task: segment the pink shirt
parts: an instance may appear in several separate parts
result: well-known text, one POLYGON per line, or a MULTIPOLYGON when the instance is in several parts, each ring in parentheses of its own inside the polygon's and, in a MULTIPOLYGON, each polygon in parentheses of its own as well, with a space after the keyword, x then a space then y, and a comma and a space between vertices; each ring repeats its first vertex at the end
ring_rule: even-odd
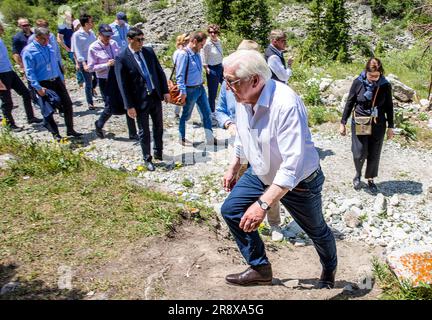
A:
POLYGON ((107 79, 109 71, 108 61, 111 59, 115 59, 120 52, 120 48, 115 40, 111 39, 109 45, 105 45, 99 40, 92 43, 89 48, 87 63, 91 71, 96 73, 97 78, 107 79))

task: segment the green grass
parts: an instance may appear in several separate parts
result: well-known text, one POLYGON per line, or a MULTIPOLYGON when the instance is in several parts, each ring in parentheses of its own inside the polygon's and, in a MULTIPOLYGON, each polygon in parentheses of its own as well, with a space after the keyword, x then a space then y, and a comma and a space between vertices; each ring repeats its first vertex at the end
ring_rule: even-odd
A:
MULTIPOLYGON (((32 282, 31 288, 22 292, 14 293, 14 298, 31 298, 31 293, 41 289, 44 293, 46 283, 55 288, 58 266, 69 265, 75 268, 95 268, 121 254, 125 247, 136 241, 145 241, 151 237, 168 235, 182 222, 189 206, 199 209, 199 214, 192 217, 195 222, 207 221, 212 211, 199 204, 179 204, 179 200, 172 196, 136 187, 127 182, 128 173, 116 171, 87 160, 67 145, 37 143, 28 139, 24 140, 13 137, 6 130, 0 134, 0 154, 10 153, 17 157, 17 163, 10 163, 10 168, 0 170, 0 191, 2 206, 0 221, 0 269, 12 263, 19 265, 19 271, 15 277, 21 283, 32 282)), ((79 288, 87 285, 84 280, 78 279, 73 283, 79 288)), ((0 284, 4 284, 5 275, 0 271, 0 284)), ((53 292, 49 290, 43 298, 52 297, 53 292)))
POLYGON ((381 294, 380 299, 387 300, 432 300, 432 289, 431 285, 423 284, 417 287, 414 287, 409 283, 405 281, 401 282, 397 279, 396 275, 391 271, 387 264, 381 263, 376 257, 373 262, 373 271, 374 275, 377 280, 378 284, 383 291, 382 296, 381 294))
POLYGON ((153 2, 150 6, 151 9, 154 10, 161 10, 167 8, 169 4, 168 0, 158 0, 157 2, 153 2))

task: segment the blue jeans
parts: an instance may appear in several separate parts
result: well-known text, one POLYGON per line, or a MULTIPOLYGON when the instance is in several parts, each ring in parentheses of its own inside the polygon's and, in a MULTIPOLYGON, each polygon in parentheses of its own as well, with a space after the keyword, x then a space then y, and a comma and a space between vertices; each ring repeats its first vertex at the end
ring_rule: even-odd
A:
POLYGON ((85 92, 87 104, 93 106, 93 78, 92 73, 84 71, 83 65, 80 61, 79 65, 80 67, 80 72, 81 72, 84 78, 85 86, 85 92))
MULTIPOLYGON (((320 168, 317 176, 309 182, 307 178, 299 183, 297 187, 290 191, 280 200, 289 212, 293 218, 312 240, 320 258, 320 261, 325 271, 333 271, 337 265, 336 243, 332 232, 325 222, 322 212, 322 204, 321 191, 325 178, 320 168)), ((267 187, 261 181, 254 173, 250 167, 241 177, 222 206, 221 212, 230 230, 233 235, 242 254, 249 265, 254 266, 268 264, 269 262, 265 252, 264 244, 257 231, 246 233, 239 226, 240 220, 246 211, 264 192, 267 187)))
MULTIPOLYGON (((76 77, 78 85, 79 85, 84 82, 84 78, 80 70, 77 70, 76 73, 76 77)), ((68 55, 70 59, 73 63, 74 67, 75 67, 75 60, 73 52, 68 52, 68 55)))
POLYGON ((187 94, 186 103, 183 107, 182 113, 179 122, 179 128, 180 138, 184 139, 186 135, 186 121, 190 120, 195 104, 198 104, 198 109, 205 131, 206 138, 209 142, 209 140, 213 139, 213 135, 211 119, 211 113, 209 104, 205 90, 203 85, 195 87, 187 87, 187 94))
POLYGON ((219 65, 212 65, 214 66, 209 65, 210 73, 205 76, 207 76, 208 96, 209 103, 211 111, 213 114, 215 111, 215 102, 219 85, 223 82, 223 68, 222 64, 217 64, 219 65))

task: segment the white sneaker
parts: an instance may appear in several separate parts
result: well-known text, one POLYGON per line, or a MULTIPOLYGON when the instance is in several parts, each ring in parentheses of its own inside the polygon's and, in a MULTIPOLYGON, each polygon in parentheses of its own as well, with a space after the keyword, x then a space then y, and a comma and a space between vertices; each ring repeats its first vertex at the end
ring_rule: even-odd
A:
POLYGON ((271 226, 271 240, 274 241, 282 241, 284 237, 282 230, 280 226, 271 226))

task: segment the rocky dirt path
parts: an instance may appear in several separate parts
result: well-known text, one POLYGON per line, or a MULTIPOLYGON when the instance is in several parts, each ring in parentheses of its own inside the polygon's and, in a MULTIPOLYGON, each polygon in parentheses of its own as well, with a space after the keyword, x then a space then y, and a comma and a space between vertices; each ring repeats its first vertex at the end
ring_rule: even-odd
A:
MULTIPOLYGON (((370 276, 372 256, 382 258, 391 250, 412 245, 430 245, 432 241, 432 172, 429 168, 432 158, 431 151, 404 148, 394 142, 386 142, 383 149, 380 176, 376 181, 382 196, 371 195, 365 188, 357 192, 351 186, 354 170, 350 150, 350 138, 335 135, 335 126, 329 124, 313 129, 313 138, 322 160, 321 164, 326 177, 323 194, 325 218, 338 237, 339 267, 337 288, 330 290, 317 290, 313 288, 318 279, 320 269, 317 255, 307 239, 300 231, 282 243, 275 243, 266 238, 268 245, 268 254, 274 267, 275 286, 251 290, 227 286, 222 279, 228 273, 242 271, 245 267, 233 241, 229 236, 224 223, 220 223, 221 229, 216 233, 205 226, 186 224, 178 229, 174 238, 156 239, 150 243, 134 243, 124 250, 120 258, 98 270, 81 273, 81 277, 99 277, 110 281, 134 284, 123 286, 119 289, 97 292, 93 298, 186 299, 372 299, 376 298, 379 292, 378 288, 349 290, 370 276)), ((129 140, 123 117, 113 117, 106 126, 107 139, 100 140, 94 133, 94 123, 102 109, 87 112, 84 101, 84 92, 68 84, 74 105, 76 130, 86 134, 80 142, 88 157, 114 168, 138 173, 138 183, 175 194, 183 199, 202 201, 218 210, 226 195, 220 185, 220 180, 231 158, 232 141, 222 129, 215 129, 217 137, 225 142, 218 150, 210 150, 197 142, 204 141, 203 129, 192 122, 200 122, 196 111, 187 128, 188 139, 196 141, 195 147, 184 148, 178 144, 177 126, 172 106, 165 106, 164 161, 157 163, 157 172, 141 172, 142 158, 139 144, 129 140)), ((26 125, 21 100, 14 96, 14 102, 20 106, 14 112, 17 123, 26 129, 18 135, 43 140, 52 140, 44 127, 26 125)), ((285 229, 290 231, 290 220, 287 212, 281 211, 285 219, 285 229)), ((65 130, 62 119, 57 117, 61 133, 65 130)))

